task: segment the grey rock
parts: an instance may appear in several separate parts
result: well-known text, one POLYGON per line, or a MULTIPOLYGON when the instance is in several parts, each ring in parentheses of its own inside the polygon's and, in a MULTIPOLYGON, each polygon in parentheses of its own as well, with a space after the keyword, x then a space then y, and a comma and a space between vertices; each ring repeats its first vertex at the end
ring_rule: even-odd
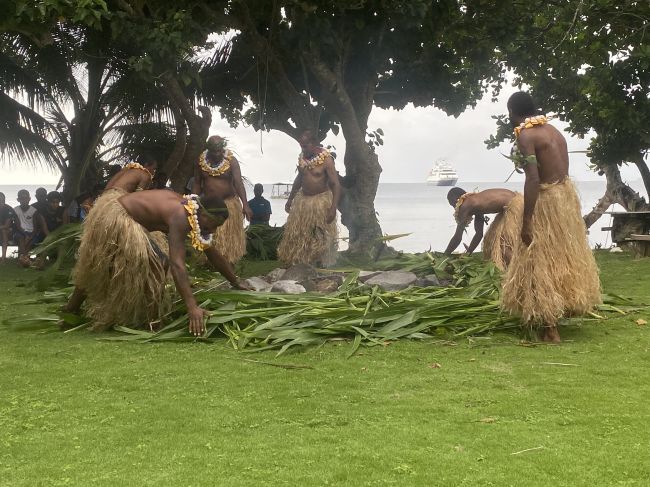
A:
POLYGON ((289 294, 301 294, 306 292, 305 286, 304 287, 293 280, 281 280, 274 283, 271 291, 274 292, 289 294))
POLYGON ((272 283, 281 280, 286 270, 282 268, 276 268, 268 273, 266 276, 267 281, 272 283))
POLYGON ((435 274, 429 274, 431 275, 426 275, 423 279, 424 283, 424 287, 440 287, 441 285, 440 281, 439 280, 435 274))
POLYGON ((339 276, 334 276, 332 277, 325 277, 316 279, 312 279, 304 281, 300 283, 304 286, 307 291, 311 292, 326 293, 330 293, 334 292, 338 289, 342 282, 342 280, 336 278, 339 276))
POLYGON ((259 277, 252 277, 245 280, 244 283, 255 291, 261 292, 265 292, 270 291, 273 285, 269 283, 263 279, 259 277))
POLYGON ((365 284, 369 286, 377 286, 386 291, 402 290, 416 283, 417 277, 414 273, 401 271, 385 271, 387 272, 382 272, 366 281, 365 284))
POLYGON ((382 273, 380 272, 382 271, 369 271, 361 270, 359 273, 358 281, 364 283, 368 280, 382 273))
POLYGON ((283 280, 304 281, 318 276, 318 272, 315 268, 308 264, 297 264, 288 268, 282 276, 281 279, 283 280))

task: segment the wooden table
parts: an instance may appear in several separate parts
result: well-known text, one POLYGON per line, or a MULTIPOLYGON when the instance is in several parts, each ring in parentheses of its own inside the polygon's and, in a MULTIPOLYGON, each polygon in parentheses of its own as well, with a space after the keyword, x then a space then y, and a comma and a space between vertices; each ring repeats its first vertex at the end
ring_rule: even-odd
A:
POLYGON ((639 256, 650 256, 650 211, 631 211, 629 212, 606 212, 612 215, 613 219, 612 226, 608 228, 611 232, 612 241, 623 248, 627 248, 639 256))

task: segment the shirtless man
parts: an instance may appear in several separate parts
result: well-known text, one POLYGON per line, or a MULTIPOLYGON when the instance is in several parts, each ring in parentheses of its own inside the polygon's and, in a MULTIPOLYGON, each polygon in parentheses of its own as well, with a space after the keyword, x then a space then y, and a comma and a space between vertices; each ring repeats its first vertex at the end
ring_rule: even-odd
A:
POLYGON ((515 164, 525 172, 523 221, 518 244, 514 250, 508 271, 504 278, 502 304, 504 310, 521 317, 524 325, 538 330, 543 341, 560 342, 557 322, 564 316, 581 315, 591 310, 601 300, 597 266, 588 244, 580 203, 574 186, 568 175, 569 163, 566 140, 556 128, 549 124, 545 116, 539 115, 529 94, 517 91, 508 101, 509 116, 516 136, 515 164))
POLYGON ((153 157, 146 155, 142 155, 137 160, 137 162, 128 164, 110 179, 106 186, 105 191, 112 189, 119 189, 128 193, 132 193, 139 189, 147 189, 151 186, 157 166, 157 162, 153 157))
POLYGON ((244 215, 249 221, 252 217, 252 211, 249 207, 238 161, 227 147, 227 141, 221 136, 211 136, 208 140, 206 145, 207 149, 201 156, 195 167, 192 189, 193 194, 208 196, 216 196, 224 200, 228 208, 230 216, 225 224, 215 232, 216 247, 228 261, 234 264, 242 258, 246 250, 246 237, 244 227, 244 215))
POLYGON ((454 216, 457 223, 457 228, 444 254, 451 255, 461 242, 464 231, 474 217, 475 234, 467 250, 467 254, 472 254, 484 237, 485 214, 496 214, 494 221, 489 227, 483 242, 483 253, 485 258, 493 261, 499 269, 504 270, 510 261, 512 250, 519 237, 523 207, 523 199, 521 194, 502 188, 490 189, 475 193, 468 193, 460 188, 452 188, 449 192, 447 198, 451 206, 455 208, 454 216))
POLYGON ((304 131, 298 139, 302 150, 298 163, 298 174, 295 179, 285 209, 289 214, 282 239, 278 248, 279 259, 284 263, 290 265, 303 263, 327 266, 335 263, 338 233, 336 222, 336 212, 341 194, 341 189, 333 158, 327 150, 321 147, 315 135, 310 131, 304 131))
POLYGON ((197 198, 190 201, 170 190, 153 190, 127 194, 114 201, 111 208, 106 208, 106 216, 91 212, 85 224, 75 272, 75 289, 64 311, 77 313, 85 299, 89 300, 87 313, 99 329, 105 329, 115 324, 142 325, 159 319, 166 280, 164 245, 152 232, 167 233, 169 244, 169 263, 176 288, 187 306, 190 333, 198 336, 204 333, 207 311, 199 307, 192 292, 185 264, 185 241, 188 236, 192 239, 192 244, 201 248, 213 266, 237 289, 247 289, 234 274, 230 265, 216 249, 200 239, 207 240, 216 229, 226 221, 228 214, 224 202, 218 197, 197 198), (188 206, 194 206, 198 221, 198 228, 190 227, 188 206), (105 236, 104 241, 98 241, 95 237, 98 233, 105 236))

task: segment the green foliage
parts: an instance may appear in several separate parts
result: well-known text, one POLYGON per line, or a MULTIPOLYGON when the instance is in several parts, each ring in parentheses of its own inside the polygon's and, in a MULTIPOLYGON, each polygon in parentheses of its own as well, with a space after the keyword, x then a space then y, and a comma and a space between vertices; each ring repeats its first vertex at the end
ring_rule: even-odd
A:
POLYGON ((246 247, 246 255, 248 259, 259 260, 277 260, 277 248, 282 238, 284 227, 272 227, 268 225, 250 225, 246 231, 247 242, 246 247))
MULTIPOLYGON (((527 2, 515 11, 516 18, 512 20, 521 26, 520 39, 504 44, 501 49, 503 59, 517 75, 516 84, 525 83, 531 87, 532 94, 545 111, 557 113, 561 119, 569 122, 569 132, 582 138, 593 130, 596 134, 590 145, 590 156, 597 165, 616 164, 639 161, 650 148, 650 138, 647 128, 650 122, 650 49, 646 32, 650 17, 650 3, 636 0, 602 0, 594 1, 573 0, 561 3, 536 1, 527 2)), ((498 137, 489 141, 491 146, 507 135, 500 127, 498 137)))

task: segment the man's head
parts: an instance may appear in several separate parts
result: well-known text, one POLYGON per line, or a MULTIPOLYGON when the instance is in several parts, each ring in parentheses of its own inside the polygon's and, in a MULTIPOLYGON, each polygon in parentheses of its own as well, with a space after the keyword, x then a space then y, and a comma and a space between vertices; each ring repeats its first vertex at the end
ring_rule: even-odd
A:
POLYGON ((140 164, 151 173, 155 173, 157 166, 157 159, 150 154, 142 154, 137 158, 137 162, 140 164))
POLYGON ((226 149, 227 143, 226 139, 218 135, 214 135, 209 137, 206 143, 206 147, 210 155, 216 157, 222 157, 224 154, 226 149))
POLYGON ((515 126, 519 125, 525 118, 537 115, 537 110, 531 96, 525 92, 520 91, 513 94, 508 100, 507 105, 509 113, 509 117, 512 125, 515 126))
POLYGON ((0 205, 4 205, 6 202, 6 198, 4 193, 0 192, 0 205))
POLYGON ((254 185, 254 195, 257 197, 261 197, 263 193, 263 185, 259 183, 258 183, 254 185))
POLYGON ((22 189, 18 191, 17 195, 17 199, 20 204, 21 208, 26 209, 29 207, 29 203, 31 199, 29 192, 25 189, 22 189))
POLYGON ((222 225, 229 216, 228 208, 221 197, 213 196, 200 197, 198 214, 199 224, 204 235, 206 237, 214 232, 218 227, 222 225))
POLYGON ((45 188, 39 187, 35 192, 35 196, 36 200, 40 203, 45 202, 47 198, 47 191, 45 188))
POLYGON ((60 194, 56 191, 53 191, 47 194, 47 202, 50 207, 50 208, 55 209, 59 207, 62 199, 60 194))
POLYGON ((319 142, 315 134, 312 130, 306 130, 301 133, 298 139, 302 152, 308 154, 312 154, 316 152, 319 147, 319 142))
POLYGON ((465 194, 466 194, 466 191, 461 188, 457 187, 453 187, 455 188, 450 189, 448 193, 447 197, 449 204, 453 207, 455 207, 459 198, 465 194))
POLYGON ((169 178, 165 172, 163 171, 157 171, 153 179, 153 186, 152 184, 153 189, 165 189, 167 185, 169 178))

